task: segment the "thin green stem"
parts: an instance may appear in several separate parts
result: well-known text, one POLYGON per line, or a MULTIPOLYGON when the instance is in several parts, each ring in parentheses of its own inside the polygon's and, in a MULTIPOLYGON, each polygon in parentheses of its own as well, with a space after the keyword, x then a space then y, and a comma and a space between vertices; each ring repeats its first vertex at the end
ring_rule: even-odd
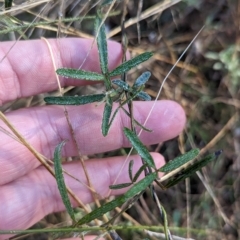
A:
MULTIPOLYGON (((71 228, 73 227, 60 228, 48 229, 50 228, 42 229, 38 229, 18 230, 2 230, 0 231, 0 235, 5 234, 24 234, 49 233, 54 233, 54 232, 58 233, 63 232, 63 233, 74 232, 96 231, 106 230, 106 228, 101 226, 94 226, 89 227, 81 226, 81 228, 71 228)), ((144 230, 148 230, 157 232, 165 230, 164 229, 164 228, 160 226, 150 226, 142 225, 134 226, 122 225, 124 226, 118 225, 114 225, 116 226, 108 226, 109 231, 110 230, 137 230, 141 231, 144 230)), ((190 229, 191 232, 199 235, 206 236, 207 232, 203 229, 190 229)), ((187 229, 185 228, 170 227, 168 228, 172 231, 176 231, 183 234, 186 233, 187 229)))

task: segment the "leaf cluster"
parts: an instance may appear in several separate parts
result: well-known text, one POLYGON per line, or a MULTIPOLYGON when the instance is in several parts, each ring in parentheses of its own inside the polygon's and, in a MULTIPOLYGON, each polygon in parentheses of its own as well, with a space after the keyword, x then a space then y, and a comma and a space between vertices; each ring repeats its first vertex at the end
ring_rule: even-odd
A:
MULTIPOLYGON (((199 149, 194 149, 181 156, 176 158, 169 162, 159 169, 157 169, 150 154, 145 146, 140 143, 139 145, 140 140, 139 139, 134 132, 127 128, 124 128, 124 132, 126 136, 141 157, 145 159, 145 163, 139 169, 133 177, 132 173, 133 161, 130 161, 129 166, 129 177, 132 182, 115 185, 110 186, 110 189, 119 189, 132 186, 126 193, 119 197, 113 200, 94 210, 77 221, 75 225, 80 225, 88 223, 97 218, 101 217, 106 213, 122 205, 129 200, 133 198, 142 194, 154 181, 158 183, 158 172, 170 172, 177 169, 182 166, 185 167, 183 169, 178 171, 168 179, 167 183, 162 188, 168 188, 173 186, 190 176, 215 159, 222 151, 218 151, 207 156, 197 161, 197 164, 194 160, 198 157, 199 153, 199 149), (137 180, 141 174, 147 166, 152 167, 156 170, 149 174, 144 178, 136 183, 137 180), (184 166, 187 163, 189 165, 184 166)), ((56 176, 58 176, 57 181, 59 189, 61 195, 66 208, 69 214, 75 222, 75 218, 72 216, 73 212, 64 182, 63 180, 61 164, 61 150, 65 142, 61 142, 57 147, 54 154, 56 176)))
POLYGON ((94 72, 87 71, 75 69, 63 68, 58 69, 57 72, 58 75, 68 78, 72 78, 81 80, 96 81, 103 81, 106 88, 106 92, 101 94, 97 94, 82 96, 45 97, 44 99, 46 103, 50 104, 65 105, 81 105, 96 102, 104 102, 105 104, 103 115, 102 126, 102 133, 105 137, 108 133, 111 125, 117 113, 122 106, 137 98, 147 101, 151 100, 151 97, 146 93, 143 90, 145 84, 148 80, 151 74, 150 72, 146 72, 136 79, 136 81, 131 88, 127 83, 120 79, 116 79, 111 82, 111 78, 122 74, 127 72, 138 65, 147 60, 154 54, 150 52, 146 52, 130 60, 123 63, 111 71, 109 71, 108 64, 108 54, 106 34, 105 30, 105 26, 102 22, 100 12, 98 12, 95 22, 95 29, 97 36, 97 43, 99 55, 101 71, 101 74, 94 72), (119 108, 114 112, 111 119, 113 102, 121 102, 121 99, 124 99, 125 94, 125 100, 121 103, 119 108))
MULTIPOLYGON (((64 145, 64 141, 56 147, 54 155, 56 178, 59 190, 66 208, 69 214, 73 220, 76 226, 89 223, 93 220, 101 217, 106 213, 128 202, 134 203, 149 186, 153 191, 152 183, 155 182, 165 189, 171 187, 199 170, 218 156, 219 152, 211 154, 202 159, 199 159, 199 149, 194 149, 179 157, 169 162, 159 169, 156 168, 154 161, 148 150, 140 140, 136 134, 135 129, 131 129, 124 127, 123 131, 125 135, 142 159, 143 164, 134 175, 133 172, 133 161, 130 161, 128 171, 130 181, 125 183, 110 186, 110 189, 119 189, 129 187, 125 194, 113 200, 94 210, 76 222, 64 181, 61 164, 61 150, 64 145), (166 183, 162 185, 158 177, 158 172, 164 172, 168 178, 165 178, 166 183), (145 177, 141 180, 137 182, 138 178, 144 171, 145 177)), ((138 98, 148 102, 151 98, 144 90, 144 86, 152 74, 148 71, 143 73, 136 79, 135 83, 131 86, 122 79, 116 78, 111 81, 112 78, 126 73, 130 70, 143 62, 148 60, 153 54, 149 52, 144 53, 128 61, 124 62, 119 66, 113 70, 109 72, 108 63, 108 52, 105 26, 102 22, 101 12, 98 11, 95 21, 95 29, 100 62, 101 73, 92 72, 75 69, 62 68, 57 70, 57 74, 67 78, 82 79, 90 81, 103 81, 106 89, 105 93, 80 96, 46 97, 45 100, 48 104, 67 105, 81 105, 96 102, 101 102, 105 103, 101 127, 103 136, 107 136, 110 128, 117 113, 121 109, 131 118, 133 122, 148 131, 150 131, 135 120, 131 113, 124 109, 124 105, 131 103, 134 99, 138 98), (113 102, 119 102, 119 107, 112 113, 113 102)), ((162 205, 160 208, 163 214, 163 224, 165 228, 166 237, 168 240, 166 214, 162 205)))

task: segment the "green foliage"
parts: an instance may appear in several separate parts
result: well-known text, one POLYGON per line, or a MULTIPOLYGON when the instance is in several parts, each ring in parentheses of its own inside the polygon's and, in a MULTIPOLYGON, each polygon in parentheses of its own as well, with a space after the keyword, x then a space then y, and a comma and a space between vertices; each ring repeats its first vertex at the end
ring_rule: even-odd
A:
MULTIPOLYGON (((135 120, 131 113, 123 107, 128 104, 129 109, 133 100, 137 98, 148 102, 152 98, 144 91, 144 86, 152 74, 147 71, 141 74, 131 86, 122 79, 115 79, 111 81, 110 78, 124 74, 135 67, 152 57, 153 54, 149 52, 144 53, 128 61, 124 62, 119 66, 110 72, 108 68, 108 56, 107 41, 104 22, 102 20, 101 13, 99 10, 95 19, 95 30, 97 37, 97 43, 100 62, 101 73, 90 72, 81 70, 61 68, 56 73, 67 78, 82 79, 92 81, 103 81, 106 90, 105 93, 82 96, 45 97, 45 101, 50 104, 65 105, 81 105, 96 102, 102 102, 105 104, 104 108, 101 128, 103 136, 107 136, 113 121, 120 109, 131 119, 132 125, 135 124, 147 131, 151 131, 143 126, 135 120), (114 102, 120 102, 116 110, 112 112, 114 102)), ((144 164, 133 175, 133 166, 134 162, 130 160, 128 170, 129 178, 129 182, 108 186, 112 189, 119 189, 131 187, 126 193, 110 202, 109 202, 87 214, 78 221, 75 225, 81 225, 89 223, 93 220, 101 217, 106 213, 120 206, 129 201, 129 206, 136 201, 141 194, 149 187, 154 194, 154 188, 152 184, 154 181, 158 183, 158 172, 164 172, 170 175, 163 187, 168 188, 174 185, 193 174, 197 171, 216 158, 219 152, 210 155, 198 161, 199 149, 194 149, 181 156, 178 157, 169 162, 159 169, 156 168, 154 161, 148 150, 140 140, 135 132, 134 125, 131 129, 124 127, 123 132, 142 159, 144 164), (138 182, 137 181, 140 176, 145 171, 145 177, 138 182)), ((54 154, 56 178, 61 196, 68 212, 72 219, 75 221, 73 212, 67 192, 62 172, 61 163, 61 150, 64 144, 64 142, 57 146, 54 154)), ((165 233, 166 239, 170 239, 167 220, 167 214, 162 206, 158 204, 165 233)), ((106 0, 105 5, 112 2, 106 0)))
POLYGON ((199 155, 200 150, 198 149, 193 149, 183 155, 180 156, 172 160, 159 169, 160 172, 169 172, 174 170, 178 168, 184 164, 195 158, 199 155))
POLYGON ((141 54, 134 58, 130 60, 125 62, 113 70, 110 74, 111 77, 121 75, 123 73, 127 72, 133 68, 146 61, 153 56, 153 53, 149 52, 148 52, 141 54))
POLYGON ((109 122, 113 122, 110 120, 111 116, 113 102, 111 97, 110 96, 107 100, 107 103, 105 105, 103 114, 102 127, 102 132, 103 136, 106 136, 107 135, 110 128, 110 126, 109 122))
POLYGON ((107 41, 105 29, 105 26, 100 16, 100 12, 98 10, 97 15, 95 21, 95 33, 98 34, 97 38, 98 52, 99 50, 100 65, 103 76, 108 74, 108 58, 107 41))
POLYGON ((209 163, 214 160, 220 155, 222 151, 218 151, 216 152, 211 154, 198 161, 195 161, 193 165, 189 165, 170 179, 164 187, 167 188, 171 187, 182 181, 201 169, 209 163))
POLYGON ((75 97, 70 96, 58 97, 45 97, 45 102, 50 103, 48 104, 64 105, 82 105, 95 102, 101 102, 105 98, 105 94, 93 94, 95 95, 77 96, 73 96, 75 97))
POLYGON ((135 196, 146 189, 152 182, 156 179, 157 175, 156 173, 151 173, 153 174, 150 174, 143 179, 141 180, 132 187, 123 195, 117 198, 112 201, 105 204, 99 208, 98 208, 94 210, 90 213, 86 215, 77 222, 77 225, 80 225, 88 223, 95 219, 100 217, 104 215, 106 213, 120 206, 128 200, 135 196))
MULTIPOLYGON (((69 96, 57 97, 47 97, 43 99, 49 104, 66 105, 80 105, 90 103, 103 101, 105 104, 103 115, 102 126, 102 132, 103 136, 107 135, 114 119, 117 113, 122 106, 128 103, 137 97, 141 99, 146 101, 151 100, 150 96, 146 93, 142 91, 144 85, 150 77, 150 72, 145 72, 137 79, 135 84, 131 88, 128 84, 121 80, 113 80, 113 84, 117 85, 119 87, 115 89, 110 80, 110 77, 123 74, 143 62, 149 59, 153 54, 149 52, 144 53, 126 62, 125 62, 109 73, 108 66, 108 57, 107 42, 104 23, 102 21, 100 12, 98 11, 95 21, 95 30, 97 34, 97 41, 100 63, 101 70, 101 74, 86 71, 82 70, 61 68, 57 70, 57 74, 68 78, 81 79, 95 81, 103 80, 106 88, 106 94, 97 94, 85 96, 73 97, 69 96), (124 92, 127 91, 127 98, 113 114, 111 119, 113 101, 121 102, 122 95, 126 93, 124 92)), ((138 123, 134 119, 134 122, 138 123)))
POLYGON ((125 135, 131 143, 143 160, 148 166, 155 169, 156 171, 156 167, 154 161, 152 157, 147 149, 139 139, 135 133, 129 129, 128 128, 124 128, 124 130, 123 130, 125 135))
POLYGON ((140 77, 139 76, 136 80, 132 87, 131 87, 124 81, 120 79, 116 79, 111 82, 116 85, 121 89, 122 89, 127 92, 128 92, 129 96, 126 102, 135 98, 138 98, 145 101, 150 101, 151 99, 151 97, 146 93, 142 91, 144 87, 145 84, 148 80, 151 75, 151 73, 147 71, 148 72, 144 72, 140 77))
POLYGON ((65 183, 63 174, 62 170, 61 161, 61 151, 66 142, 64 141, 63 140, 56 148, 54 154, 54 166, 56 178, 57 183, 60 194, 63 202, 65 206, 68 213, 73 221, 75 222, 75 218, 73 209, 71 205, 70 198, 69 200, 67 189, 65 183))
POLYGON ((229 76, 229 78, 232 84, 231 89, 234 94, 238 91, 240 84, 239 85, 240 69, 239 67, 240 65, 239 55, 240 49, 238 45, 232 45, 227 48, 223 50, 219 53, 215 52, 207 52, 205 55, 206 58, 217 61, 216 62, 213 68, 216 70, 224 70, 228 72, 229 76))
POLYGON ((56 71, 58 75, 68 78, 81 79, 87 80, 96 81, 104 80, 104 76, 101 74, 96 73, 94 72, 90 72, 82 70, 72 69, 65 68, 61 68, 56 71))

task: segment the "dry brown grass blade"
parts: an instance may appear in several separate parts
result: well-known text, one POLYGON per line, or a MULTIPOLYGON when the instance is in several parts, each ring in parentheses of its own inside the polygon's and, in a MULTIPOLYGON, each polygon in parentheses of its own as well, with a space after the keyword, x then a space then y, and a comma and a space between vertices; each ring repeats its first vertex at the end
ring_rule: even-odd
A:
POLYGON ((136 24, 137 24, 137 28, 138 40, 138 44, 140 44, 141 40, 141 33, 140 26, 139 21, 140 23, 140 18, 142 10, 143 4, 143 0, 139 0, 138 4, 138 8, 137 15, 138 20, 136 24))
MULTIPOLYGON (((63 28, 61 28, 61 33, 64 34, 76 36, 83 38, 90 39, 94 38, 93 37, 92 35, 85 33, 79 30, 72 27, 68 27, 67 29, 63 28)), ((52 31, 57 33, 59 29, 58 29, 57 25, 56 27, 48 25, 42 25, 38 24, 40 25, 35 26, 35 28, 38 28, 52 31)), ((51 20, 45 17, 43 19, 47 21, 51 22, 51 20)), ((28 11, 26 11, 30 13, 33 14, 35 13, 29 10, 28 11)), ((28 24, 28 22, 23 21, 24 24, 28 24)))
POLYGON ((207 191, 213 200, 219 214, 221 216, 225 223, 229 224, 232 227, 237 229, 237 227, 227 216, 224 212, 219 201, 213 191, 211 187, 208 182, 204 179, 203 175, 199 172, 197 172, 197 174, 207 191))
MULTIPOLYGON (((0 60, 0 65, 1 63, 7 56, 10 51, 12 51, 12 50, 17 42, 18 42, 27 31, 35 21, 38 17, 40 14, 41 16, 41 11, 40 13, 36 15, 35 19, 32 21, 31 25, 26 28, 20 35, 16 41, 14 41, 14 42, 7 52, 5 54, 3 58, 1 59, 0 60)), ((46 6, 45 7, 44 6, 42 10, 43 12, 46 6)), ((1 13, 0 11, 0 15, 1 17, 1 13)), ((5 11, 2 12, 5 13, 5 11)))
POLYGON ((200 154, 202 155, 208 151, 210 149, 214 147, 221 138, 223 138, 223 137, 227 131, 229 131, 234 125, 237 121, 239 117, 238 114, 239 113, 235 113, 229 120, 217 135, 203 148, 201 149, 200 154))
POLYGON ((51 2, 53 0, 38 0, 40 1, 36 1, 31 3, 32 2, 27 1, 27 3, 24 3, 19 6, 13 6, 11 9, 3 11, 4 12, 0 12, 0 15, 5 15, 6 13, 10 13, 21 10, 22 11, 27 11, 25 10, 30 9, 37 6, 42 4, 45 3, 51 2))
MULTIPOLYGON (((218 199, 214 193, 210 185, 208 180, 206 175, 205 178, 204 178, 202 174, 198 170, 197 174, 207 191, 213 200, 219 214, 221 216, 225 223, 229 224, 232 227, 237 229, 237 227, 227 216, 224 212, 218 199)), ((221 130, 205 147, 201 149, 200 154, 201 155, 205 154, 207 151, 215 146, 216 146, 217 142, 221 140, 224 136, 227 131, 231 130, 236 123, 238 119, 238 113, 235 113, 229 120, 221 130)))
POLYGON ((228 105, 232 105, 235 106, 235 107, 240 109, 240 100, 236 99, 229 99, 221 97, 217 97, 219 98, 214 98, 212 101, 212 103, 224 103, 228 105))
MULTIPOLYGON (((134 18, 132 18, 125 22, 125 28, 126 28, 136 23, 153 15, 161 12, 168 8, 169 8, 174 5, 182 1, 183 0, 166 0, 163 2, 161 2, 154 5, 141 13, 141 15, 134 18)), ((121 32, 121 27, 119 26, 109 32, 108 37, 108 38, 112 37, 118 33, 121 32)))

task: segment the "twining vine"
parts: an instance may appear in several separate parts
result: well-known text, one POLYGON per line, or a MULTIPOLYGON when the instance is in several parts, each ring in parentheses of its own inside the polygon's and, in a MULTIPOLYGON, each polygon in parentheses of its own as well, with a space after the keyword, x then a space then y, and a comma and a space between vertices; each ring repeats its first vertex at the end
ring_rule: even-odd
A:
MULTIPOLYGON (((155 182, 161 187, 165 189, 169 188, 188 177, 215 159, 221 152, 220 150, 201 159, 199 157, 199 149, 194 149, 181 156, 178 157, 169 162, 159 169, 155 165, 154 161, 147 149, 136 134, 135 125, 139 126, 146 131, 152 131, 139 123, 133 116, 133 112, 126 108, 133 100, 138 99, 150 102, 151 98, 144 90, 144 86, 152 74, 148 71, 143 73, 137 78, 132 86, 127 83, 124 78, 118 78, 119 75, 123 76, 130 70, 149 59, 154 55, 150 52, 146 52, 130 60, 123 62, 120 66, 109 72, 108 63, 108 56, 107 41, 104 23, 102 21, 102 12, 99 8, 95 20, 95 30, 97 34, 97 41, 100 63, 101 73, 91 72, 82 70, 63 68, 57 69, 57 74, 64 77, 92 81, 103 81, 105 88, 105 93, 80 96, 47 97, 44 99, 48 104, 65 105, 81 105, 96 102, 101 102, 105 104, 103 113, 101 129, 103 136, 107 136, 111 128, 111 126, 120 109, 131 119, 132 124, 130 129, 126 127, 123 128, 123 133, 141 157, 143 164, 134 175, 132 174, 133 161, 129 162, 128 172, 130 181, 128 182, 110 186, 111 189, 117 189, 129 187, 126 193, 94 210, 90 213, 78 220, 75 219, 74 212, 70 203, 62 172, 61 161, 61 150, 64 145, 64 141, 56 147, 54 155, 56 179, 63 202, 67 210, 73 221, 73 226, 75 230, 80 226, 88 223, 95 219, 101 218, 104 214, 124 204, 123 212, 133 205, 146 190, 148 187, 152 191, 152 195, 159 209, 161 222, 163 225, 166 239, 172 239, 168 226, 166 213, 158 198, 154 189, 153 182, 155 182), (165 176, 164 181, 158 178, 158 172, 164 172, 165 176), (137 181, 142 172, 145 172, 145 177, 139 181, 137 181), (113 103, 115 102, 120 105, 113 112, 113 103)), ((115 217, 105 224, 106 229, 110 229, 110 222, 112 225, 115 217)))

